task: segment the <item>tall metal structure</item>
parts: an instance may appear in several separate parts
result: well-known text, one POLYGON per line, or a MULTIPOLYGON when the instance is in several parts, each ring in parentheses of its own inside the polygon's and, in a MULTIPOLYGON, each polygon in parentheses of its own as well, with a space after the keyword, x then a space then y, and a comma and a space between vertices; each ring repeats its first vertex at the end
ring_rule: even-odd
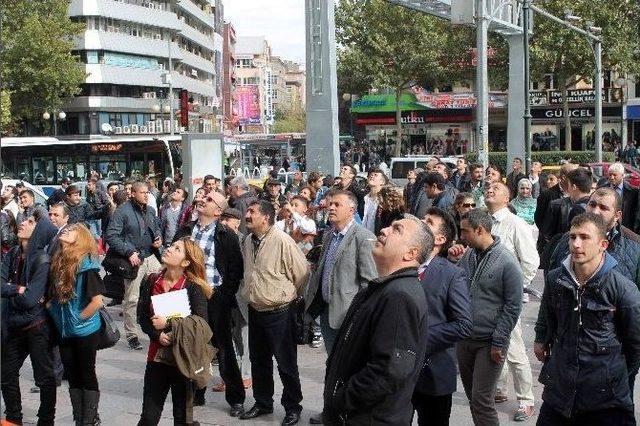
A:
POLYGON ((305 0, 306 37, 306 153, 307 169, 336 175, 339 168, 339 141, 336 51, 334 11, 334 0, 305 0))

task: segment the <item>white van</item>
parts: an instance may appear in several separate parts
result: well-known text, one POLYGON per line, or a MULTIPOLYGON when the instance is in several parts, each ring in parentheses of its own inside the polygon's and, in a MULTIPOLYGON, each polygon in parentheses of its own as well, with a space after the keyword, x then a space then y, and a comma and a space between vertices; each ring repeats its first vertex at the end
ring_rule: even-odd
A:
MULTIPOLYGON (((391 171, 390 180, 395 184, 399 186, 405 186, 407 183, 407 173, 411 170, 418 168, 426 169, 427 163, 432 159, 438 157, 430 155, 426 155, 424 156, 392 157, 391 161, 391 171)), ((459 157, 450 156, 448 157, 440 157, 439 160, 447 165, 452 170, 456 168, 456 162, 459 157)))

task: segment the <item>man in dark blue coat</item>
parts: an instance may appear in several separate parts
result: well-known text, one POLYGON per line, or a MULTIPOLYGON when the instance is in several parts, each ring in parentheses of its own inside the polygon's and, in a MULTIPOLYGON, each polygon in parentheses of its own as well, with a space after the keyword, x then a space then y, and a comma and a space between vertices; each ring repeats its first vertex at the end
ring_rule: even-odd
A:
POLYGON ((452 394, 456 391, 457 371, 453 347, 455 343, 469 336, 472 328, 471 304, 464 270, 449 262, 445 257, 455 238, 455 224, 452 216, 439 208, 430 208, 423 220, 434 234, 434 246, 428 259, 419 267, 419 278, 427 299, 428 311, 428 333, 424 363, 412 399, 414 407, 418 414, 418 425, 448 425, 452 403, 452 394))

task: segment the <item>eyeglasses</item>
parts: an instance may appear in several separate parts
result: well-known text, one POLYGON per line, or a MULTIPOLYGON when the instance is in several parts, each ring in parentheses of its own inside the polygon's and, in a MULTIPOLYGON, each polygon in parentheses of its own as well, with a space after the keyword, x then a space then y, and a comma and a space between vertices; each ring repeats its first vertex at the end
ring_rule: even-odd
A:
POLYGON ((464 203, 460 206, 467 208, 474 208, 476 207, 476 203, 464 203))
POLYGON ((207 202, 213 203, 219 208, 222 210, 223 210, 222 207, 211 197, 209 196, 204 199, 207 202))

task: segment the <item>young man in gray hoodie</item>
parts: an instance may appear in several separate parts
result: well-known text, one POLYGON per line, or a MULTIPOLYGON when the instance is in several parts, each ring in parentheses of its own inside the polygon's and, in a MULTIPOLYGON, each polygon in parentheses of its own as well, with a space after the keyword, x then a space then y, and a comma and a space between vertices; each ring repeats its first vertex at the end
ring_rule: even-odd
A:
POLYGON ((472 303, 473 328, 470 336, 457 344, 457 355, 460 373, 466 395, 470 402, 471 412, 475 425, 499 425, 495 404, 496 385, 506 357, 510 335, 517 322, 522 306, 523 283, 521 269, 515 257, 498 238, 491 235, 492 219, 489 214, 478 209, 474 209, 462 216, 460 227, 461 238, 470 246, 458 264, 466 270, 472 303))

